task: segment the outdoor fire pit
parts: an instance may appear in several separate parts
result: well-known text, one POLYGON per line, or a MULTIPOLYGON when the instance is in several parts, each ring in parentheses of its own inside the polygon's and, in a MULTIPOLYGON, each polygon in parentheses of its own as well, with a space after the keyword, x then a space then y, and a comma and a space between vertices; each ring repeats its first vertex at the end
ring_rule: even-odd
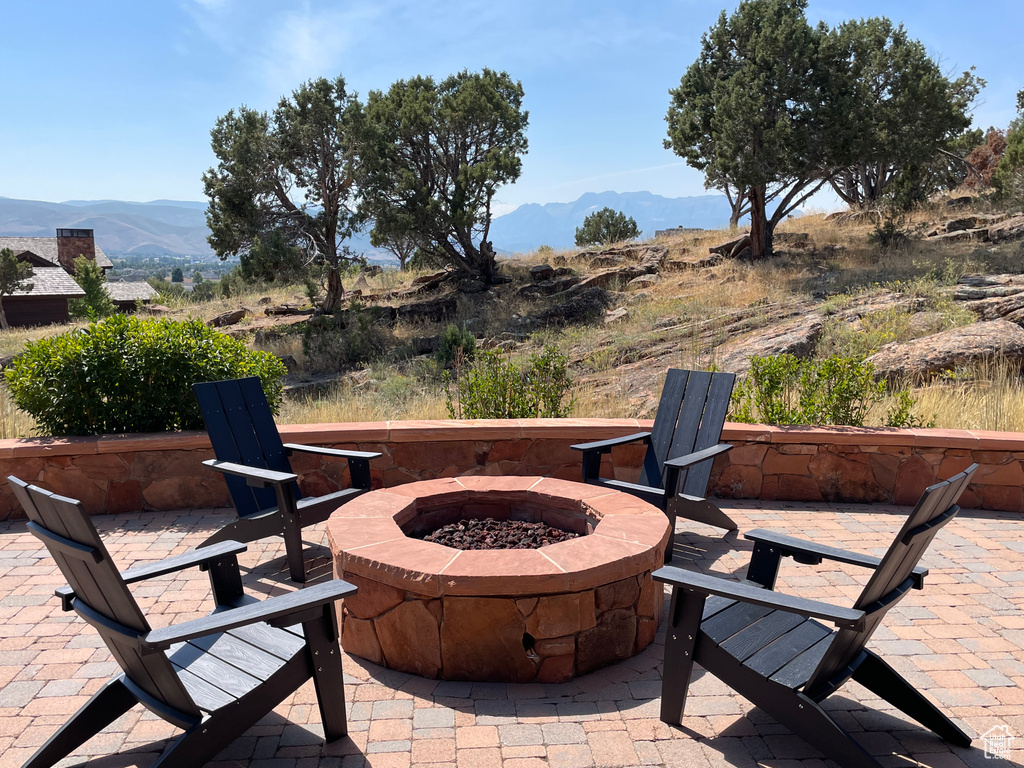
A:
POLYGON ((333 514, 327 524, 335 575, 358 586, 358 594, 346 599, 341 609, 343 648, 348 652, 393 669, 441 679, 516 682, 559 682, 639 652, 653 641, 662 612, 663 591, 651 578, 651 571, 661 566, 669 535, 668 519, 660 510, 624 493, 562 480, 534 477, 467 477, 418 482, 368 493, 348 503, 333 514), (456 520, 486 519, 541 522, 579 536, 535 549, 457 549, 417 538, 456 520))

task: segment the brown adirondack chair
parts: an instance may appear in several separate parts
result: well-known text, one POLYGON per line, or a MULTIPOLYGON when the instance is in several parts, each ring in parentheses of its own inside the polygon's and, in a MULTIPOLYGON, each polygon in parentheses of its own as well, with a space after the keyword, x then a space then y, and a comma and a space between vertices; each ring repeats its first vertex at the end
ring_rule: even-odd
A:
POLYGON ((886 614, 912 588, 922 588, 927 571, 917 565, 936 533, 960 511, 956 503, 978 465, 967 470, 926 490, 882 559, 757 529, 744 535, 755 542, 746 583, 666 566, 653 573, 654 579, 672 585, 671 606, 668 617, 660 719, 669 724, 681 724, 692 665, 696 662, 844 768, 881 768, 881 764, 818 705, 851 678, 953 744, 968 747, 972 740, 921 693, 865 645, 886 614), (852 609, 779 593, 773 590, 782 557, 792 556, 797 563, 818 564, 824 559, 870 568, 874 571, 852 609), (815 619, 836 625, 834 630, 815 619))
MULTIPOLYGON (((737 530, 736 523, 706 498, 714 457, 731 449, 732 445, 719 442, 727 413, 736 374, 668 369, 652 431, 571 446, 583 453, 582 465, 584 482, 627 492, 661 508, 667 515, 674 531, 676 517, 683 517, 728 530, 737 530), (601 455, 609 453, 613 447, 641 441, 648 446, 638 482, 632 483, 600 477, 601 455)), ((672 561, 672 545, 666 548, 665 563, 672 561)))
POLYGON ((7 478, 29 519, 28 529, 44 542, 70 586, 56 590, 65 610, 73 610, 97 631, 124 673, 106 683, 30 759, 23 768, 49 768, 138 703, 185 732, 170 744, 153 768, 197 768, 209 761, 307 680, 314 679, 326 740, 336 740, 347 733, 341 660, 333 602, 357 591, 353 585, 337 580, 259 602, 243 593, 236 555, 246 549, 243 543, 227 541, 123 572, 117 570, 95 528, 79 503, 11 477, 7 478), (153 630, 126 585, 196 566, 208 570, 216 609, 210 616, 153 630))
POLYGON ((380 457, 380 453, 342 450, 296 444, 283 444, 259 378, 251 377, 235 380, 199 383, 192 385, 217 459, 202 462, 207 466, 224 474, 238 519, 204 540, 203 546, 226 540, 253 541, 273 535, 283 535, 291 580, 302 584, 306 579, 301 529, 323 521, 342 504, 368 491, 371 486, 369 460, 380 457), (308 453, 348 460, 352 487, 317 497, 303 497, 288 458, 293 453, 308 453))

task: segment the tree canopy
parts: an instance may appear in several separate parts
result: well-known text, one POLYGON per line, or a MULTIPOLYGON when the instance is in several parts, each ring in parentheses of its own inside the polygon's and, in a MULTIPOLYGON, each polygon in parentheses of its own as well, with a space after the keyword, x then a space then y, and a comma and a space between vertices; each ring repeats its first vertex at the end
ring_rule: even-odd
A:
POLYGON ((356 145, 362 108, 355 94, 349 94, 343 76, 331 80, 320 78, 306 82, 282 100, 272 114, 261 113, 243 106, 219 118, 211 133, 212 148, 219 163, 202 176, 209 203, 207 214, 211 246, 222 259, 239 254, 244 276, 272 277, 313 267, 324 269, 327 285, 324 309, 334 310, 344 296, 340 270, 352 257, 344 243, 362 223, 355 205, 355 181, 356 145))
POLYGON ((365 131, 362 145, 360 182, 363 212, 374 220, 373 240, 384 243, 407 237, 429 258, 449 264, 458 271, 491 282, 496 272, 495 252, 488 239, 493 196, 500 185, 513 182, 521 175, 521 157, 527 150, 528 113, 522 109, 523 88, 507 74, 484 68, 479 74, 464 70, 437 83, 431 78, 420 76, 394 83, 387 93, 370 91, 365 110, 365 131))
POLYGON ((834 33, 847 65, 843 74, 855 98, 845 119, 858 127, 849 137, 854 161, 836 172, 831 179, 832 186, 841 199, 854 208, 875 205, 902 173, 917 176, 915 183, 921 185, 923 172, 952 141, 970 126, 970 107, 984 83, 969 70, 954 82, 947 78, 919 41, 911 39, 902 25, 894 25, 888 18, 880 17, 845 22, 834 33))
POLYGON ((717 23, 703 35, 700 55, 684 74, 678 87, 670 91, 667 145, 693 167, 704 172, 711 186, 729 185, 735 190, 744 191, 750 206, 752 251, 755 259, 771 254, 773 227, 824 185, 835 169, 846 165, 853 127, 848 119, 854 99, 843 77, 842 51, 825 26, 811 27, 805 17, 806 0, 744 0, 730 17, 723 11, 717 23), (766 215, 767 203, 776 203, 771 218, 766 215))
POLYGON ((27 281, 33 274, 32 264, 19 260, 11 248, 0 249, 0 328, 7 329, 9 325, 2 303, 3 297, 10 295, 19 290, 31 290, 33 284, 27 281))
POLYGON ((1012 121, 1006 134, 1006 142, 1005 151, 993 175, 993 183, 1001 196, 1012 198, 1018 203, 1024 202, 1024 88, 1017 95, 1018 118, 1012 121))
POLYGON ((632 217, 627 217, 624 213, 615 211, 608 206, 585 217, 582 226, 575 231, 575 244, 581 247, 593 244, 602 244, 630 240, 639 237, 640 232, 636 222, 632 217))

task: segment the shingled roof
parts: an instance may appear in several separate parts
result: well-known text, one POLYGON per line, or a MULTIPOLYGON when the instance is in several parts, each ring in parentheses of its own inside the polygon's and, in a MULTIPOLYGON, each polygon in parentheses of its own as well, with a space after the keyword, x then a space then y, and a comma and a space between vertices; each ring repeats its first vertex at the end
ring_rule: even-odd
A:
MULTIPOLYGON (((57 243, 57 237, 0 237, 0 249, 9 248, 17 255, 25 253, 30 253, 49 262, 55 266, 59 266, 57 243)), ((112 268, 113 264, 103 251, 95 245, 96 263, 103 268, 112 268)))
POLYGON ((132 282, 118 281, 103 284, 112 301, 116 303, 121 302, 144 301, 149 301, 157 295, 157 291, 146 282, 132 282))
POLYGON ((62 267, 35 267, 32 276, 26 281, 33 286, 31 290, 20 290, 12 292, 11 296, 62 296, 70 298, 85 297, 85 292, 69 274, 62 267))

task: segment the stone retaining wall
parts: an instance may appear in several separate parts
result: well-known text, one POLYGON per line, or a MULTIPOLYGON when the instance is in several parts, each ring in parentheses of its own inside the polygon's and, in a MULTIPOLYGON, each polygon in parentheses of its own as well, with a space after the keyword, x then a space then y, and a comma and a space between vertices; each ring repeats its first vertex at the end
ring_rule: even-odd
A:
MULTIPOLYGON (((1024 510, 1024 434, 975 431, 784 427, 727 424, 722 438, 737 447, 717 461, 712 479, 717 495, 726 497, 800 500, 878 501, 913 504, 925 486, 953 475, 974 461, 982 465, 961 502, 961 506, 1018 512, 1024 510)), ((572 443, 609 438, 651 428, 650 420, 540 419, 533 420, 421 421, 281 426, 284 441, 382 452, 382 458, 371 462, 375 487, 389 487, 416 480, 465 475, 541 475, 573 480, 580 479, 580 455, 569 448, 572 443)), ((226 487, 220 477, 200 464, 213 455, 204 432, 93 437, 0 440, 0 470, 80 500, 92 514, 229 505, 226 487)), ((292 463, 306 493, 314 495, 332 490, 348 481, 346 464, 313 456, 295 456, 292 463)), ((625 446, 606 457, 604 472, 625 480, 636 480, 644 446, 625 446)), ((0 520, 23 516, 6 483, 0 492, 0 520)))

